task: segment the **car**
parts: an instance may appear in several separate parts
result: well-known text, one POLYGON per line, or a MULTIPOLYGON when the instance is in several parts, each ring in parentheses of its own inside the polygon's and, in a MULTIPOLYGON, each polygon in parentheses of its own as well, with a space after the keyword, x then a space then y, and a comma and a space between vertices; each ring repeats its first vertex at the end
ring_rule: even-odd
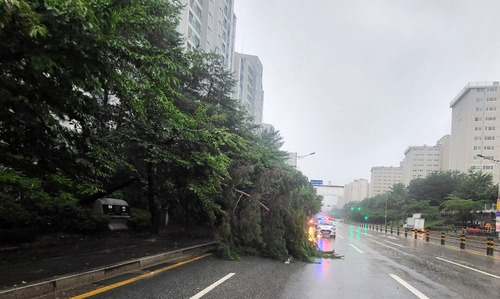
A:
POLYGON ((319 219, 316 225, 316 235, 319 236, 328 236, 331 238, 336 238, 336 226, 333 220, 327 219, 319 219))

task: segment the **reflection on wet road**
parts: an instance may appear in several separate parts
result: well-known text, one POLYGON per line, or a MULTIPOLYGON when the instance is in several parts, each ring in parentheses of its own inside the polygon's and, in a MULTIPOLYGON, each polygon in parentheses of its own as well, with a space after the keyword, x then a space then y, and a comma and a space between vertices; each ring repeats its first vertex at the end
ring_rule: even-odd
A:
POLYGON ((500 257, 492 256, 470 250, 462 250, 434 242, 426 242, 425 234, 418 234, 416 239, 410 232, 406 237, 402 234, 378 231, 362 227, 345 224, 339 224, 337 228, 337 239, 315 238, 314 240, 322 251, 333 251, 344 258, 336 260, 319 259, 316 264, 307 265, 302 272, 294 274, 293 279, 305 282, 309 287, 285 294, 284 298, 312 298, 316 297, 339 298, 347 297, 362 298, 497 298, 500 293, 500 257))

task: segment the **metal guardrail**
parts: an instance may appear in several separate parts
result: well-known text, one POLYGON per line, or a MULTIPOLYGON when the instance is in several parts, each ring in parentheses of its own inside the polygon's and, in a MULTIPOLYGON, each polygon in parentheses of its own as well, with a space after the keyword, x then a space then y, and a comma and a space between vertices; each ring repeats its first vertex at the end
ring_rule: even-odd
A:
POLYGON ((365 223, 357 223, 353 222, 349 224, 391 234, 403 235, 406 237, 410 237, 417 239, 425 240, 427 242, 435 241, 443 245, 447 245, 451 246, 455 245, 462 250, 469 249, 477 251, 485 251, 488 256, 493 256, 494 251, 500 251, 495 248, 495 241, 494 232, 489 235, 484 236, 476 235, 466 235, 462 233, 453 233, 437 230, 416 231, 403 228, 384 225, 365 223))

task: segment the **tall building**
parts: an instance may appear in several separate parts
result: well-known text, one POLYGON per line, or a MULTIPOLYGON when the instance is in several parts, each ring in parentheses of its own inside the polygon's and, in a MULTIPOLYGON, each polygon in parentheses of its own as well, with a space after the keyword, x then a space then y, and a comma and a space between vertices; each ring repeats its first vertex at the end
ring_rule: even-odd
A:
POLYGON ((236 98, 244 108, 252 117, 255 124, 262 124, 263 112, 264 93, 262 83, 263 71, 263 67, 258 57, 253 55, 248 55, 235 52, 234 57, 233 70, 236 82, 233 94, 233 98, 236 98))
POLYGON ((361 201, 362 200, 369 197, 369 184, 367 180, 365 179, 358 179, 360 180, 356 180, 344 186, 344 199, 340 204, 339 202, 339 207, 341 208, 346 204, 353 202, 361 201))
POLYGON ((177 30, 185 37, 185 46, 187 50, 200 49, 208 53, 215 53, 221 56, 227 69, 231 69, 233 61, 235 39, 236 17, 234 13, 234 0, 179 0, 184 7, 181 14, 179 24, 177 30))
POLYGON ((402 167, 394 167, 392 166, 388 167, 381 166, 377 167, 371 167, 370 198, 379 194, 383 194, 391 190, 391 189, 395 184, 402 183, 402 175, 403 177, 402 167))
POLYGON ((449 105, 452 109, 452 117, 450 147, 450 169, 465 172, 471 169, 478 170, 493 174, 494 182, 499 182, 500 164, 477 156, 480 155, 492 159, 500 159, 500 89, 499 82, 469 82, 458 94, 449 105))
POLYGON ((436 142, 436 145, 440 147, 440 170, 442 171, 446 171, 450 170, 450 145, 451 135, 447 134, 440 139, 436 142))
POLYGON ((405 157, 402 163, 403 177, 403 183, 407 186, 411 180, 419 178, 425 178, 429 174, 441 170, 441 148, 439 145, 433 146, 429 146, 426 145, 422 146, 411 146, 406 149, 404 153, 405 157))

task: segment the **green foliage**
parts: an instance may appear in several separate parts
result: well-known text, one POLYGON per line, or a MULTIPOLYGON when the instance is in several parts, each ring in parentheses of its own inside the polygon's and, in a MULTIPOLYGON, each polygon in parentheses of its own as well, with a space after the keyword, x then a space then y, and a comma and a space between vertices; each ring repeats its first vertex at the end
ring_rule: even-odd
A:
POLYGON ((468 221, 474 221, 474 213, 477 209, 481 209, 483 203, 468 199, 463 199, 453 195, 450 195, 449 199, 443 203, 443 212, 450 214, 455 217, 453 218, 461 222, 463 227, 466 227, 468 221))
POLYGON ((451 194, 454 196, 461 198, 466 198, 471 199, 475 201, 481 201, 492 202, 496 201, 498 193, 498 186, 493 185, 493 175, 481 172, 477 172, 469 171, 466 175, 462 176, 460 183, 457 187, 451 194))
POLYGON ((138 231, 142 231, 149 230, 151 227, 151 215, 148 211, 141 209, 135 208, 131 208, 131 218, 129 218, 127 222, 128 226, 131 230, 138 231))
POLYGON ((492 203, 496 197, 497 186, 493 185, 491 175, 478 172, 461 173, 456 171, 435 172, 425 178, 413 179, 406 188, 403 184, 395 184, 389 193, 380 194, 357 203, 344 206, 343 212, 349 219, 359 222, 364 222, 364 216, 368 216, 369 222, 380 224, 385 223, 386 207, 387 203, 387 223, 401 225, 406 217, 410 217, 415 213, 422 213, 426 220, 426 226, 451 224, 457 221, 464 223, 474 219, 474 215, 471 210, 481 209, 484 203, 492 203), (351 210, 350 206, 361 207, 363 211, 351 210), (466 201, 462 201, 462 198, 470 198, 466 201))
POLYGON ((409 197, 418 200, 427 200, 433 206, 439 206, 446 200, 449 194, 450 194, 460 186, 462 179, 464 175, 456 171, 448 171, 446 172, 435 172, 430 174, 425 178, 416 179, 411 181, 407 188, 409 197))

